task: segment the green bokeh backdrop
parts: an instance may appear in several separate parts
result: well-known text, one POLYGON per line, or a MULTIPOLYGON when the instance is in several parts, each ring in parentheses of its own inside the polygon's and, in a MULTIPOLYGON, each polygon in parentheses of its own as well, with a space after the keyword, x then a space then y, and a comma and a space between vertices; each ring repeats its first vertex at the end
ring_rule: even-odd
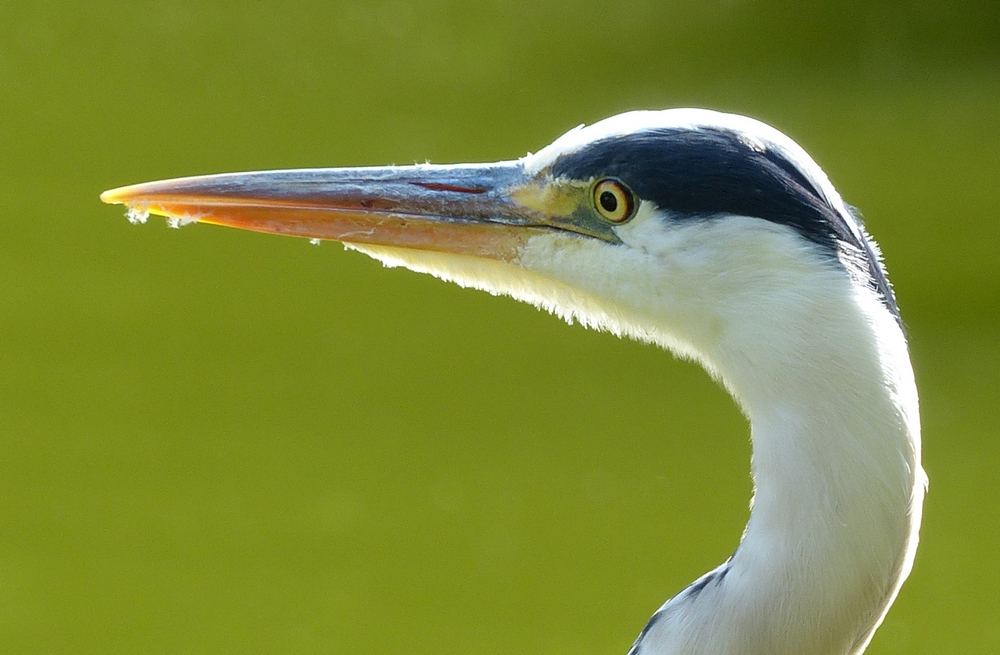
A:
POLYGON ((335 653, 622 654, 661 601, 732 552, 746 518, 749 495, 747 426, 724 393, 697 368, 653 349, 567 325, 532 308, 380 265, 339 247, 199 226, 172 231, 155 220, 140 230, 96 198, 105 187, 178 175, 262 168, 504 159, 539 148, 570 127, 628 109, 694 105, 752 114, 786 131, 813 153, 849 202, 860 207, 884 250, 908 328, 922 398, 926 466, 932 480, 916 567, 870 653, 1000 653, 998 535, 1000 248, 1000 6, 995 2, 626 1, 614 3, 499 0, 367 3, 202 2, 71 2, 0 2, 0 640, 0 653, 335 653))

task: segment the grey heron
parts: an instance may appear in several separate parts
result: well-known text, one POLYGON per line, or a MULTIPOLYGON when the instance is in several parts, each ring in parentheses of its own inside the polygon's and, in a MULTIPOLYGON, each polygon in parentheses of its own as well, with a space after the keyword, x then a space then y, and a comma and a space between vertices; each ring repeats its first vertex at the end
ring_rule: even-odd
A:
POLYGON ((535 154, 498 163, 288 170, 210 175, 139 184, 104 192, 102 201, 126 204, 134 221, 156 213, 176 222, 196 221, 264 232, 340 241, 391 266, 401 266, 496 294, 506 294, 582 324, 663 347, 698 362, 728 390, 751 423, 753 492, 751 515, 738 548, 728 560, 675 595, 656 611, 634 643, 630 655, 855 655, 865 649, 913 566, 926 481, 921 465, 918 397, 898 308, 877 247, 817 164, 792 139, 756 120, 705 109, 628 112, 569 132, 535 154))

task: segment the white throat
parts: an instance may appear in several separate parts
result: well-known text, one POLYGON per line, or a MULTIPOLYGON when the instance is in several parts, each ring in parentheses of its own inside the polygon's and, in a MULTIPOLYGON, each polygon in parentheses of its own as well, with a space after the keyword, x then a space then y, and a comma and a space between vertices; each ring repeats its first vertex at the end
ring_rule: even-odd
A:
POLYGON ((863 651, 909 572, 916 545, 925 480, 920 464, 918 398, 902 330, 874 293, 828 262, 789 228, 742 216, 701 223, 674 225, 645 205, 636 218, 617 232, 627 248, 556 234, 530 240, 515 267, 481 259, 367 246, 357 247, 389 265, 399 265, 495 293, 511 295, 587 325, 658 344, 699 361, 726 386, 751 421, 755 488, 752 513, 742 543, 731 560, 672 598, 657 612, 634 645, 634 655, 854 655, 863 651))

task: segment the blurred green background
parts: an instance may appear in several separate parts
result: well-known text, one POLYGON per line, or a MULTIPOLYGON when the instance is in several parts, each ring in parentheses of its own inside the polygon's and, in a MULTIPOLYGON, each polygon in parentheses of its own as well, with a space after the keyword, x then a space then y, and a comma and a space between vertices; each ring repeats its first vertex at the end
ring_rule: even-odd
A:
POLYGON ((338 247, 201 226, 169 231, 160 220, 138 229, 96 198, 102 189, 161 177, 260 168, 497 160, 536 150, 570 127, 629 109, 700 106, 751 114, 787 132, 815 156, 882 245, 908 328, 922 400, 926 466, 932 482, 915 570, 869 653, 1000 653, 999 540, 1000 243, 1000 4, 993 2, 626 1, 622 2, 401 1, 386 3, 192 2, 6 2, 0 4, 0 651, 12 653, 335 653, 624 654, 646 619, 667 597, 733 552, 748 512, 748 429, 728 397, 696 367, 650 348, 564 324, 529 307, 381 265, 338 247))

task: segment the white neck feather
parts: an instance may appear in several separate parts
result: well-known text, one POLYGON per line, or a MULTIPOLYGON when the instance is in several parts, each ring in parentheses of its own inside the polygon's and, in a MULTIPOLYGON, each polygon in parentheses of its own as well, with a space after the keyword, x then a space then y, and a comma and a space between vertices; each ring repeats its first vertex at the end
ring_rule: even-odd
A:
POLYGON ((735 655, 851 655, 864 650, 910 569, 917 540, 924 481, 920 463, 916 392, 902 334, 891 315, 868 293, 860 289, 851 307, 835 302, 800 326, 771 326, 784 334, 751 351, 721 348, 711 355, 713 365, 752 421, 754 494, 752 513, 742 542, 732 559, 699 585, 694 585, 666 603, 636 646, 636 654, 735 655))
POLYGON ((390 265, 400 265, 495 293, 508 294, 585 324, 658 344, 698 360, 725 385, 752 422, 754 493, 752 513, 741 544, 731 560, 665 603, 635 644, 634 655, 854 655, 863 651, 910 570, 917 539, 925 480, 920 464, 917 396, 903 333, 878 298, 839 269, 818 259, 816 251, 788 228, 745 217, 675 226, 644 204, 636 218, 617 232, 627 247, 615 247, 560 234, 532 239, 522 252, 518 270, 502 263, 449 255, 366 246, 358 248, 390 265))

